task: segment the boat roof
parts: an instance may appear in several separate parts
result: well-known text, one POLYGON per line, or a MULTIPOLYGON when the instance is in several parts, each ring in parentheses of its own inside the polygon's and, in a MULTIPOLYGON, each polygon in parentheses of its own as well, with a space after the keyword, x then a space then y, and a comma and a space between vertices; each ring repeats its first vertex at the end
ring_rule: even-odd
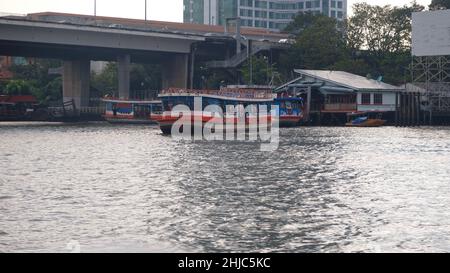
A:
POLYGON ((275 100, 279 100, 292 101, 303 101, 303 98, 287 97, 283 97, 279 98, 275 98, 275 100))
POLYGON ((377 80, 369 79, 365 77, 343 71, 323 70, 317 70, 295 69, 294 72, 301 75, 301 76, 277 88, 279 90, 295 83, 301 80, 305 81, 306 79, 307 84, 313 84, 318 82, 322 82, 326 85, 328 85, 348 88, 357 91, 399 91, 405 88, 396 86, 377 80))
POLYGON ((170 88, 166 90, 162 90, 158 97, 206 97, 224 100, 240 101, 245 102, 269 102, 274 100, 275 96, 270 90, 247 89, 233 88, 223 88, 220 90, 199 90, 176 88, 170 88))
POLYGON ((371 79, 354 74, 342 71, 324 70, 313 70, 295 69, 294 72, 300 74, 308 76, 325 81, 329 81, 338 85, 350 88, 356 90, 400 90, 404 88, 399 87, 385 83, 384 82, 371 79))
POLYGON ((140 104, 160 104, 163 103, 159 100, 136 100, 122 99, 110 98, 112 99, 106 98, 105 99, 101 99, 101 101, 108 103, 121 103, 140 104))

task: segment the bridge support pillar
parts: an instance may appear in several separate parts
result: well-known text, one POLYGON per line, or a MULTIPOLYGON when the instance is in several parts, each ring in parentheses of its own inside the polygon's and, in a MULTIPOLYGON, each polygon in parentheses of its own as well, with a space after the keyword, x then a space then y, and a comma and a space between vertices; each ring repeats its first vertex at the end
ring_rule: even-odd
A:
POLYGON ((72 60, 70 61, 64 61, 63 70, 63 100, 66 101, 74 100, 76 108, 89 106, 90 90, 90 60, 72 60))
POLYGON ((189 70, 189 54, 176 54, 171 57, 165 62, 163 63, 162 76, 162 86, 164 89, 169 87, 184 88, 188 88, 189 70))
POLYGON ((130 55, 126 54, 125 55, 121 55, 117 57, 118 79, 118 84, 119 98, 124 99, 128 99, 130 95, 130 55))

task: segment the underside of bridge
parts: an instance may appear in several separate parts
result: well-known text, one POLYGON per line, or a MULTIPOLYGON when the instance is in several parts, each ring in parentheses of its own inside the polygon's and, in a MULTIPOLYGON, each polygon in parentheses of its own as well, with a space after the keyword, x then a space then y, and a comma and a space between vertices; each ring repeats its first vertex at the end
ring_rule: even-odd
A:
MULTIPOLYGON (((112 61, 117 63, 118 85, 118 96, 125 99, 130 96, 130 63, 153 64, 159 64, 162 68, 162 81, 161 86, 165 88, 172 87, 184 88, 193 87, 195 65, 199 63, 207 63, 213 60, 224 60, 222 63, 238 55, 236 46, 245 48, 244 44, 239 43, 229 34, 197 33, 187 30, 168 30, 167 26, 153 26, 152 30, 145 21, 139 26, 115 24, 107 24, 106 21, 117 20, 113 18, 104 18, 99 21, 95 18, 62 14, 51 20, 31 16, 23 17, 0 18, 0 55, 58 59, 63 60, 63 96, 65 100, 73 99, 78 107, 88 106, 89 102, 90 61, 112 61)), ((240 56, 239 64, 248 56, 240 56)))
POLYGON ((59 59, 63 61, 63 100, 74 100, 77 107, 89 106, 90 90, 90 61, 112 61, 117 63, 118 87, 118 97, 125 99, 130 97, 130 63, 146 63, 159 64, 163 67, 162 80, 162 87, 172 87, 187 88, 189 80, 189 59, 192 44, 197 41, 203 41, 205 38, 167 33, 139 32, 121 29, 101 28, 86 26, 79 26, 21 20, 5 20, 0 18, 0 55, 59 59))
POLYGON ((59 59, 63 61, 63 99, 66 101, 73 99, 77 107, 89 106, 90 70, 90 61, 108 61, 117 62, 118 82, 118 96, 123 99, 129 98, 130 92, 130 63, 150 63, 161 64, 163 68, 162 79, 162 84, 163 88, 174 87, 187 88, 190 74, 189 67, 189 53, 182 53, 155 52, 139 50, 126 50, 96 47, 74 46, 51 44, 20 42, 22 43, 0 40, 0 55, 44 58, 59 59))

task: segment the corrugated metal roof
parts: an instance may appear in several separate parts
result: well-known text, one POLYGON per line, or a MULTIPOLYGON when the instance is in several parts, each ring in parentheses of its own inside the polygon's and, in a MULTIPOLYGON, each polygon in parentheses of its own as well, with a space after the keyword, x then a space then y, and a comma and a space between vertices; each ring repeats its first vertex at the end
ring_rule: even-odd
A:
POLYGON ((399 87, 375 80, 369 79, 365 77, 342 71, 320 70, 310 70, 296 69, 295 72, 302 75, 311 77, 321 81, 332 83, 336 85, 345 87, 350 88, 356 90, 375 90, 384 91, 397 90, 401 90, 404 88, 399 87))

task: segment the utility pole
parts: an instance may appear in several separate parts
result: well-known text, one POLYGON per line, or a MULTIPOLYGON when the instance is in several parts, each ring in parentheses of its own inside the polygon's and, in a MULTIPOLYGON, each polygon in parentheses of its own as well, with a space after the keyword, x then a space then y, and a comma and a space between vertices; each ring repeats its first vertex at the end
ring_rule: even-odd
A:
POLYGON ((94 17, 96 17, 96 0, 94 0, 94 17))
POLYGON ((145 0, 145 21, 147 21, 147 0, 145 0))

